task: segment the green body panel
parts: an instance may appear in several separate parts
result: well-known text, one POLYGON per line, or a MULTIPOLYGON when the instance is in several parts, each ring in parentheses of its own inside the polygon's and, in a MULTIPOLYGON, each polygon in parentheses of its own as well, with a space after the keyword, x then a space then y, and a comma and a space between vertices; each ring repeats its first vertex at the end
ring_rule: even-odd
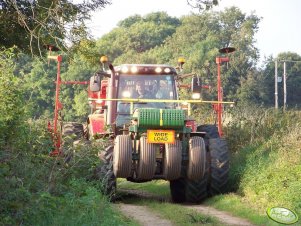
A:
POLYGON ((180 109, 140 109, 139 108, 137 120, 138 118, 138 125, 139 129, 177 129, 175 130, 182 129, 185 125, 185 115, 184 110, 180 109))

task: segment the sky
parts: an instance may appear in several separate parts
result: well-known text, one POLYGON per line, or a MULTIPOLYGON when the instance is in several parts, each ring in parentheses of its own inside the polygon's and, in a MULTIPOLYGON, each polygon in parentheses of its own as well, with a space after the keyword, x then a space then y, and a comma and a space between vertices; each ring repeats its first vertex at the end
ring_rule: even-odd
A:
MULTIPOLYGON (((280 53, 290 51, 301 55, 301 0, 296 0, 221 0, 218 6, 214 7, 213 11, 220 11, 227 7, 235 6, 241 9, 243 13, 249 14, 253 12, 262 19, 259 25, 259 29, 255 37, 256 41, 256 45, 260 52, 261 61, 266 57, 271 56, 275 57, 280 53)), ((199 12, 187 4, 187 0, 112 0, 112 4, 106 6, 106 8, 93 13, 92 20, 88 24, 94 38, 99 38, 110 31, 117 26, 118 22, 130 16, 137 14, 142 15, 142 16, 152 12, 163 11, 167 12, 171 16, 180 17, 184 15, 188 15, 192 12, 199 12)))

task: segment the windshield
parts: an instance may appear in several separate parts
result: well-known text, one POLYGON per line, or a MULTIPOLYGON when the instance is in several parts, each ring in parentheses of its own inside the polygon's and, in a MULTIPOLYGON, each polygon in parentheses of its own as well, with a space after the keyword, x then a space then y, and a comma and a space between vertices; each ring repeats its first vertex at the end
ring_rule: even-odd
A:
MULTIPOLYGON (((149 99, 161 99, 176 100, 177 96, 175 88, 175 83, 173 75, 120 75, 119 80, 118 91, 117 89, 118 98, 149 99)), ((152 103, 140 103, 134 104, 134 108, 162 108, 166 109, 171 108, 175 108, 175 103, 152 103)), ((117 114, 129 114, 130 110, 129 103, 122 103, 120 100, 117 105, 117 114)))

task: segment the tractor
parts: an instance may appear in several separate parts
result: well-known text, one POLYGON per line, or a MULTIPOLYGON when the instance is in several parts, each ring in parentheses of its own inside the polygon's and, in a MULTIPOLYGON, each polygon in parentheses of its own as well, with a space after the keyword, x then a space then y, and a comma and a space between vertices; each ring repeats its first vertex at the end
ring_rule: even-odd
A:
MULTIPOLYGON (((218 66, 218 101, 206 101, 200 100, 201 90, 203 86, 198 76, 193 76, 190 87, 193 100, 179 100, 179 80, 185 76, 180 73, 185 60, 180 57, 177 69, 168 65, 148 64, 125 64, 114 67, 108 60, 106 56, 101 57, 102 69, 90 78, 90 81, 62 81, 60 77, 60 66, 62 59, 61 55, 53 56, 49 54, 48 59, 57 61, 57 72, 54 117, 53 123, 48 122, 48 128, 52 135, 54 143, 54 149, 49 155, 56 156, 62 154, 62 132, 66 134, 76 131, 78 137, 84 127, 80 124, 65 124, 62 130, 59 129, 58 118, 62 105, 59 100, 60 84, 75 84, 88 85, 89 104, 91 111, 87 119, 87 125, 86 138, 90 140, 101 137, 109 140, 109 145, 99 154, 102 164, 98 172, 103 184, 103 192, 114 200, 116 196, 116 178, 125 178, 129 181, 139 183, 159 179, 168 180, 170 184, 171 195, 174 202, 180 203, 184 202, 199 203, 208 196, 225 192, 227 187, 229 167, 229 155, 226 141, 223 137, 222 128, 222 116, 223 104, 234 102, 223 102, 220 74, 220 64, 230 61, 228 57, 217 57, 216 62, 218 66), (212 104, 217 116, 217 125, 197 125, 195 120, 191 117, 191 105, 199 103, 208 103, 212 104), (185 101, 187 108, 182 107, 185 101)), ((234 48, 225 48, 220 50, 221 53, 228 53, 234 51, 234 48)), ((52 51, 52 45, 48 50, 52 51)))
MULTIPOLYGON (((139 183, 159 179, 168 180, 170 184, 171 195, 174 202, 180 203, 184 202, 199 203, 208 196, 225 192, 228 180, 229 164, 229 155, 226 141, 222 137, 221 127, 214 125, 196 125, 196 121, 191 118, 191 103, 201 103, 206 101, 200 100, 201 84, 200 78, 196 76, 193 77, 190 85, 194 100, 185 100, 188 105, 187 111, 181 107, 178 90, 180 76, 177 69, 168 65, 138 64, 125 64, 115 67, 109 63, 107 57, 103 56, 101 62, 108 67, 90 78, 88 92, 91 111, 87 121, 87 131, 89 139, 100 136, 108 138, 111 142, 99 155, 103 164, 99 170, 99 174, 104 186, 103 191, 113 199, 116 197, 116 178, 125 178, 129 181, 139 183)), ((219 101, 213 102, 216 111, 221 114, 222 101, 219 97, 219 101)), ((182 57, 179 61, 180 69, 185 62, 182 57)))

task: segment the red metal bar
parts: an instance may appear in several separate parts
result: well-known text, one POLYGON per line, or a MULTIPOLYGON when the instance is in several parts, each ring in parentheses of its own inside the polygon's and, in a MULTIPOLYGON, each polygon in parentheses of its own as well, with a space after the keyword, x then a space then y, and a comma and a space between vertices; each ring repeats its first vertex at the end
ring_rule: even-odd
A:
POLYGON ((71 85, 73 84, 86 85, 90 83, 87 81, 61 81, 61 84, 71 84, 71 85))
MULTIPOLYGON (((218 100, 219 102, 223 101, 222 87, 221 82, 221 76, 220 69, 221 63, 225 62, 229 62, 229 58, 227 57, 216 57, 217 71, 217 84, 218 100)), ((220 137, 224 136, 223 135, 222 126, 222 120, 223 106, 220 102, 219 104, 218 102, 216 112, 217 112, 218 130, 220 137)))
POLYGON ((60 55, 56 56, 52 56, 48 58, 52 59, 56 59, 57 63, 57 74, 56 83, 55 102, 54 117, 53 126, 54 142, 55 150, 50 153, 51 156, 57 155, 61 153, 60 149, 61 143, 61 139, 60 135, 58 131, 58 119, 59 111, 61 107, 61 103, 59 101, 59 94, 61 81, 60 76, 60 68, 62 60, 62 56, 60 55))
MULTIPOLYGON (((191 85, 189 84, 182 84, 178 86, 181 88, 191 88, 191 85)), ((206 89, 210 89, 212 87, 209 85, 202 85, 202 88, 206 89)))
POLYGON ((56 60, 57 62, 57 77, 55 82, 56 86, 55 97, 55 106, 54 113, 53 128, 49 122, 48 127, 48 129, 51 131, 54 144, 54 150, 49 154, 52 156, 56 156, 62 153, 60 149, 61 149, 61 137, 60 132, 58 128, 58 123, 59 111, 61 110, 62 106, 62 105, 59 99, 60 85, 63 84, 78 84, 87 85, 89 81, 61 81, 60 73, 60 69, 62 60, 62 56, 61 55, 55 56, 50 56, 49 54, 48 59, 56 60))

